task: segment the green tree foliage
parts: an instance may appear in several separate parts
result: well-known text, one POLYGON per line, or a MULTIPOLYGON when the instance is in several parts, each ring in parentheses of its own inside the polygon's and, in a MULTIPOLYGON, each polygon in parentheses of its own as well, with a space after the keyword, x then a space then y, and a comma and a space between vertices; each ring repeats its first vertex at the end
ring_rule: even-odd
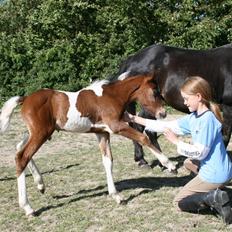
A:
POLYGON ((161 43, 176 46, 201 49, 215 47, 231 42, 232 36, 232 4, 231 0, 165 0, 161 1, 155 0, 143 0, 137 1, 131 0, 15 0, 0 1, 0 95, 2 101, 10 96, 27 94, 37 89, 46 87, 72 91, 79 89, 87 85, 91 80, 106 78, 116 72, 119 64, 126 57, 142 48, 155 43, 161 43))

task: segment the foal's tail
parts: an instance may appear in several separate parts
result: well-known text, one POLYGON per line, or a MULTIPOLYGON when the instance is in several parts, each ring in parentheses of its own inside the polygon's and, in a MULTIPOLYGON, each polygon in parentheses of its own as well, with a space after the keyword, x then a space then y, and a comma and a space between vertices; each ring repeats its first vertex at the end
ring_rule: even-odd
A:
POLYGON ((24 99, 24 97, 16 96, 9 99, 9 100, 5 102, 1 110, 0 119, 0 132, 2 133, 6 131, 10 123, 10 121, 12 114, 14 110, 17 106, 18 105, 22 103, 24 99))

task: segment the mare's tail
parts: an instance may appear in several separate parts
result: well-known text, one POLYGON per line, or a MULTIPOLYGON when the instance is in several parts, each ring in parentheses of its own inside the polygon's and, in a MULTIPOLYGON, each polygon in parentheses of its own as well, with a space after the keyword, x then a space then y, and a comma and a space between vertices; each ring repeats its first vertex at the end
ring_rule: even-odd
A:
POLYGON ((9 100, 5 102, 1 110, 0 119, 0 132, 2 133, 6 131, 10 123, 10 121, 12 114, 14 110, 17 106, 18 105, 22 103, 24 99, 24 97, 16 96, 9 99, 9 100))

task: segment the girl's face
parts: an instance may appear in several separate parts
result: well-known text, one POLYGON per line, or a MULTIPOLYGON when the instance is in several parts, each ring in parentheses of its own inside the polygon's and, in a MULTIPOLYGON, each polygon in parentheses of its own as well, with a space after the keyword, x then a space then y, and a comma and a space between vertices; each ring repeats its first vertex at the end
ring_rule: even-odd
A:
POLYGON ((185 93, 181 91, 181 94, 184 100, 184 103, 188 108, 190 112, 198 111, 199 105, 201 101, 202 98, 200 94, 199 93, 190 95, 185 93))

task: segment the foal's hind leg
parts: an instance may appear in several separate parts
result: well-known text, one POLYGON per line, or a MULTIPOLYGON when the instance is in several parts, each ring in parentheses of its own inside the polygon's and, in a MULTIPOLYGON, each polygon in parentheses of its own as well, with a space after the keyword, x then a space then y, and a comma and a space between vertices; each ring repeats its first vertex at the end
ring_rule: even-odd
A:
POLYGON ((45 191, 45 185, 41 174, 33 159, 31 159, 27 166, 29 169, 33 177, 34 181, 37 186, 37 189, 42 193, 46 192, 45 191))
POLYGON ((113 167, 113 159, 110 146, 110 138, 109 133, 99 133, 101 134, 96 134, 99 142, 99 147, 102 155, 102 159, 106 174, 107 179, 107 183, 109 195, 111 195, 116 201, 119 205, 122 201, 122 199, 118 193, 115 187, 115 184, 114 184, 112 171, 113 167))
MULTIPOLYGON (((34 181, 37 185, 38 190, 42 193, 46 192, 45 191, 45 187, 41 173, 40 173, 38 168, 35 163, 33 159, 31 159, 27 166, 29 169, 33 177, 34 181)), ((17 145, 16 150, 17 148, 17 152, 21 151, 27 142, 29 138, 29 134, 25 132, 23 140, 18 144, 17 145)))
POLYGON ((34 211, 30 205, 27 196, 26 186, 25 169, 32 157, 35 153, 46 140, 47 138, 47 133, 42 133, 42 129, 39 133, 35 133, 30 136, 27 143, 26 144, 21 151, 19 151, 16 155, 16 168, 18 179, 17 177, 18 186, 18 190, 19 204, 21 208, 25 210, 26 215, 33 215, 34 211))

